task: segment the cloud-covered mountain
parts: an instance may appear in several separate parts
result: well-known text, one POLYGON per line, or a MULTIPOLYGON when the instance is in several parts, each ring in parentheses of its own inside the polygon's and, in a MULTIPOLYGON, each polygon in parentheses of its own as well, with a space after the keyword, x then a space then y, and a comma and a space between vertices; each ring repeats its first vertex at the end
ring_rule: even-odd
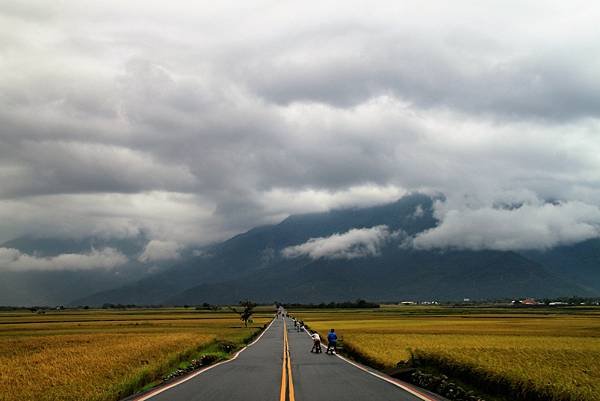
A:
MULTIPOLYGON (((568 277, 554 268, 550 269, 532 258, 508 250, 452 249, 423 249, 414 246, 414 238, 440 226, 434 215, 435 202, 443 199, 413 193, 393 203, 375 207, 343 209, 326 212, 291 216, 278 224, 256 228, 206 249, 202 254, 182 261, 170 269, 125 286, 76 300, 75 304, 127 303, 148 304, 194 304, 206 302, 227 303, 249 298, 259 301, 315 302, 352 299, 360 297, 376 300, 427 299, 484 299, 532 296, 541 297, 600 294, 600 288, 584 284, 573 276, 568 277)), ((599 269, 589 275, 600 276, 599 269)))
MULTIPOLYGON (((426 0, 351 2, 342 8, 338 1, 291 2, 253 1, 251 5, 226 2, 102 1, 95 2, 3 0, 0 9, 0 243, 15 238, 118 238, 122 243, 146 235, 145 248, 129 254, 116 243, 47 254, 25 244, 4 246, 0 251, 0 290, 24 297, 28 285, 38 288, 33 299, 55 303, 72 291, 108 289, 118 276, 124 284, 167 266, 182 274, 162 277, 164 286, 148 285, 138 299, 164 299, 190 284, 228 280, 279 264, 363 262, 369 258, 387 257, 394 242, 403 242, 403 252, 442 253, 539 251, 525 256, 562 275, 564 263, 593 269, 588 259, 572 253, 573 245, 600 237, 600 76, 598 70, 600 5, 591 2, 531 0, 525 3, 445 2, 426 0), (414 192, 446 195, 427 210, 414 209, 415 221, 436 221, 414 233, 409 222, 382 218, 345 224, 328 220, 330 229, 312 230, 303 222, 310 216, 286 217, 343 208, 382 205, 414 192), (206 253, 195 247, 224 242, 206 253), (285 239, 262 242, 273 231, 285 239), (298 233, 281 230, 294 226, 298 233)), ((577 247, 593 256, 594 249, 577 247)))

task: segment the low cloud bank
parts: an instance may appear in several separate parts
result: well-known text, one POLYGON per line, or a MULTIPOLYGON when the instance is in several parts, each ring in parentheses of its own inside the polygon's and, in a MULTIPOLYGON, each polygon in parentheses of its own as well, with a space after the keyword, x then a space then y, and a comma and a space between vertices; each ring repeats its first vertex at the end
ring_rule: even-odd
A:
POLYGON ((416 249, 430 249, 509 250, 548 249, 556 246, 572 244, 600 236, 600 207, 576 201, 562 203, 524 204, 517 208, 506 208, 484 207, 473 209, 456 209, 446 210, 446 205, 440 202, 436 204, 436 214, 440 221, 438 226, 417 235, 409 242, 416 249))
POLYGON ((0 248, 0 270, 17 271, 73 270, 110 269, 123 265, 128 262, 128 258, 118 251, 112 248, 105 248, 100 250, 92 249, 89 253, 81 254, 63 254, 51 257, 37 257, 34 255, 25 254, 14 248, 0 248))
POLYGON ((178 259, 180 256, 180 252, 183 246, 177 242, 171 241, 151 240, 146 246, 144 252, 139 256, 138 260, 143 263, 167 260, 178 259))
MULTIPOLYGON (((479 251, 484 250, 512 251, 531 250, 546 250, 557 246, 570 245, 587 240, 600 237, 600 207, 579 201, 573 201, 549 203, 535 198, 519 203, 496 205, 481 204, 470 207, 462 207, 453 202, 439 201, 434 204, 434 214, 439 222, 437 226, 411 237, 401 236, 399 232, 391 232, 388 226, 382 225, 370 228, 354 229, 322 238, 312 238, 302 244, 288 247, 282 250, 282 256, 289 258, 307 256, 312 259, 327 258, 343 258, 348 259, 379 255, 383 245, 392 241, 401 247, 422 250, 446 250, 450 249, 479 251)), ((423 212, 421 207, 417 207, 413 216, 421 216, 423 212)))
POLYGON ((313 259, 325 258, 334 259, 349 259, 379 255, 381 247, 392 237, 397 234, 390 232, 388 227, 384 225, 368 228, 352 229, 344 233, 337 233, 327 237, 312 238, 302 244, 288 247, 282 250, 283 256, 289 258, 307 256, 313 259))

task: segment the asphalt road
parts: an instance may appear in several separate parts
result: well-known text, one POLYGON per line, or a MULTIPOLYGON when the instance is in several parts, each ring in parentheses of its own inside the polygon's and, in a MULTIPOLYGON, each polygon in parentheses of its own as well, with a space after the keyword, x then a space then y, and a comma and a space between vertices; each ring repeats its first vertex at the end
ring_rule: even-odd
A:
POLYGON ((355 366, 336 356, 309 353, 313 342, 306 333, 294 330, 292 322, 288 318, 286 326, 281 318, 275 320, 258 341, 239 354, 236 359, 213 367, 171 387, 164 387, 136 398, 136 401, 150 400, 155 401, 294 401, 351 401, 355 400, 408 401, 438 401, 427 395, 417 396, 400 387, 355 366))

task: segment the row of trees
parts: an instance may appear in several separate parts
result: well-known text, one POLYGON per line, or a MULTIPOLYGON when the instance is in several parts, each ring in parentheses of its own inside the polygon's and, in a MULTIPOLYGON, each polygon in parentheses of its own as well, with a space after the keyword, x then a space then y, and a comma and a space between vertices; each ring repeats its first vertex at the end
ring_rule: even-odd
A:
POLYGON ((380 304, 367 301, 363 299, 358 299, 354 301, 336 302, 313 304, 299 304, 301 303, 286 304, 285 306, 289 308, 316 308, 318 309, 333 308, 358 309, 365 308, 371 309, 380 307, 380 304))

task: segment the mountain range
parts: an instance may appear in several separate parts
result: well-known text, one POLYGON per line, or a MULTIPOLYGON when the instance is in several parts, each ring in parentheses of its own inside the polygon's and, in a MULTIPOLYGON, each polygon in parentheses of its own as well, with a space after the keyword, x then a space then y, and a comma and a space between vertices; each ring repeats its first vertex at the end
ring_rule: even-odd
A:
POLYGON ((223 242, 206 247, 201 252, 185 249, 177 260, 148 265, 138 261, 147 239, 107 240, 87 239, 78 241, 68 240, 22 238, 4 244, 0 247, 17 249, 24 253, 47 255, 88 250, 91 246, 116 248, 131 261, 117 269, 49 272, 0 272, 0 304, 45 304, 68 303, 72 305, 133 304, 155 304, 174 305, 210 303, 233 303, 246 298, 259 302, 318 302, 341 301, 363 298, 375 301, 491 299, 526 297, 594 296, 600 295, 600 240, 596 239, 543 251, 514 252, 510 251, 418 250, 406 245, 404 240, 438 225, 433 213, 434 198, 423 194, 410 194, 391 204, 361 208, 353 208, 290 216, 278 224, 258 227, 223 242))

